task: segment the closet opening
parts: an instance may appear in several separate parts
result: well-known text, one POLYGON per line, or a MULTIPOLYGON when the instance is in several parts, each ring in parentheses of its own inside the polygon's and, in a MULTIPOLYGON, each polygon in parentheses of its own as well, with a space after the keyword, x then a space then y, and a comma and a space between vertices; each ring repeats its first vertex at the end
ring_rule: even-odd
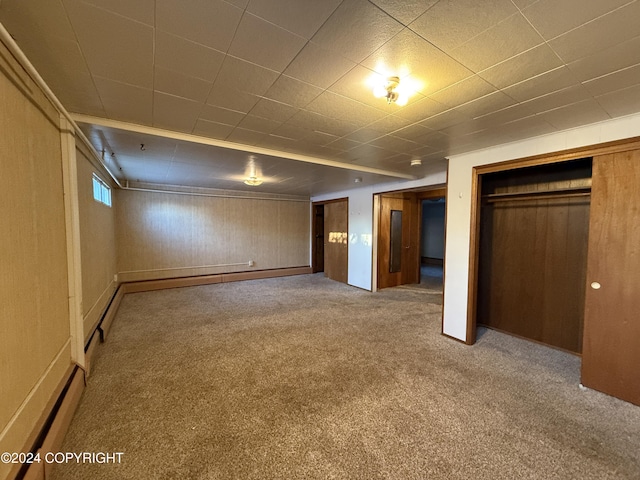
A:
POLYGON ((577 354, 582 353, 582 348, 592 165, 592 158, 574 160, 487 173, 479 175, 479 208, 476 319, 477 324, 577 354))

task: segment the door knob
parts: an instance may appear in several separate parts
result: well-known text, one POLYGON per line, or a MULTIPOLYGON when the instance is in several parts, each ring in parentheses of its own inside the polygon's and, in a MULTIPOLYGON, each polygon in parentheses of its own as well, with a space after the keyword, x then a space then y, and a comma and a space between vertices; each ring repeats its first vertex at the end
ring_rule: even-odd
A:
POLYGON ((601 288, 601 284, 598 282, 592 282, 590 285, 592 289, 597 290, 601 288))

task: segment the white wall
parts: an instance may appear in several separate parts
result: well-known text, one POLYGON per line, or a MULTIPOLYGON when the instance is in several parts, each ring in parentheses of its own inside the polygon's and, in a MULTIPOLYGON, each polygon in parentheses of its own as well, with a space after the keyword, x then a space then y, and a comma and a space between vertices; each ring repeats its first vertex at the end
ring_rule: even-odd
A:
POLYGON ((599 123, 477 151, 450 157, 448 174, 446 244, 444 304, 443 333, 464 341, 466 337, 469 260, 470 221, 472 198, 471 200, 472 167, 559 151, 640 136, 640 115, 633 115, 599 123))
POLYGON ((348 274, 348 284, 367 290, 372 290, 373 228, 373 196, 378 193, 444 184, 446 180, 446 163, 439 163, 433 167, 432 171, 424 177, 418 180, 392 182, 373 186, 367 186, 319 196, 311 197, 313 202, 344 198, 349 198, 349 219, 348 274))

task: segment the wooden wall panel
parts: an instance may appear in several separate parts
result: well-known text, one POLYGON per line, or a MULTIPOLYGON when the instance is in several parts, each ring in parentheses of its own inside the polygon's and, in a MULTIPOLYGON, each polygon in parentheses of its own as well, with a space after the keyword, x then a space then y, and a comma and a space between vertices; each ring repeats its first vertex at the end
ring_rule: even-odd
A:
POLYGON ((116 218, 116 237, 119 281, 130 281, 256 270, 309 266, 309 203, 290 200, 273 200, 213 197, 164 193, 117 190, 114 202, 116 218), (210 268, 187 268, 201 265, 244 264, 210 268), (253 260, 254 266, 246 265, 253 260))
POLYGON ((86 152, 79 147, 76 151, 77 164, 79 215, 81 243, 82 289, 84 328, 85 341, 92 334, 99 319, 116 288, 114 276, 117 272, 116 267, 116 257, 114 209, 94 200, 93 193, 92 177, 94 173, 109 185, 108 177, 91 163, 86 152))
POLYGON ((590 200, 588 196, 572 197, 536 198, 526 195, 516 198, 496 201, 492 194, 511 194, 519 192, 556 191, 561 189, 590 187, 591 165, 590 160, 582 160, 577 163, 502 173, 492 174, 483 179, 483 195, 489 195, 482 207, 480 234, 480 248, 477 323, 574 352, 582 351, 584 299, 590 200))
MULTIPOLYGON (((0 216, 4 224, 0 236, 0 347, 0 439, 0 451, 20 451, 71 363, 65 221, 63 194, 61 140, 58 113, 4 46, 0 43, 0 169, 4 183, 0 192, 0 216)), ((5 478, 10 465, 0 464, 0 478, 5 478)))

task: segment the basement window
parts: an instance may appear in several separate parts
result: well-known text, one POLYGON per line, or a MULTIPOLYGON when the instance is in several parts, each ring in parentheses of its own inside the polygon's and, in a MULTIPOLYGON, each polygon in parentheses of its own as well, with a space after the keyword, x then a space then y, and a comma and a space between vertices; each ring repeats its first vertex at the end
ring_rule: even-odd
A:
POLYGON ((111 188, 99 177, 95 174, 93 174, 93 196, 95 200, 108 206, 111 207, 112 203, 111 198, 111 188))

